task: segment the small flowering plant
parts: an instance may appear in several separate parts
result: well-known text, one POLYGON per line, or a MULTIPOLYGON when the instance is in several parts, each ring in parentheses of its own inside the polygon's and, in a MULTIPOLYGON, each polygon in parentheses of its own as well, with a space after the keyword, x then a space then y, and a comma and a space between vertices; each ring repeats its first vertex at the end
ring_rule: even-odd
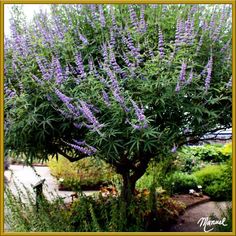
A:
POLYGON ((20 8, 16 6, 12 9, 11 36, 5 36, 4 47, 5 52, 4 73, 5 111, 5 149, 20 153, 24 153, 29 160, 36 158, 46 160, 49 155, 62 155, 73 162, 89 156, 95 156, 114 166, 116 170, 123 178, 122 196, 128 201, 130 195, 134 190, 136 181, 144 174, 151 158, 157 161, 185 144, 198 142, 204 134, 214 130, 231 126, 231 87, 232 83, 231 62, 231 25, 232 17, 231 6, 222 4, 209 7, 208 5, 164 5, 159 4, 133 5, 98 5, 94 4, 72 5, 60 5, 51 5, 50 12, 41 12, 35 15, 32 23, 26 23, 20 8))

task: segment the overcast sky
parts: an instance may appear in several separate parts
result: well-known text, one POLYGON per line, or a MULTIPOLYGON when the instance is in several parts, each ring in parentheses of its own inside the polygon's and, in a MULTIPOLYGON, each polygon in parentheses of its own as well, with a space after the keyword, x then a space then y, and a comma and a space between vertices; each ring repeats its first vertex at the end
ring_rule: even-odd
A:
MULTIPOLYGON (((39 12, 40 9, 49 11, 50 5, 51 4, 16 4, 23 6, 23 10, 26 16, 26 18, 28 21, 31 20, 34 14, 34 12, 39 12)), ((11 7, 15 4, 4 4, 4 33, 5 35, 9 35, 10 33, 10 25, 9 21, 11 16, 11 13, 10 15, 11 7)))

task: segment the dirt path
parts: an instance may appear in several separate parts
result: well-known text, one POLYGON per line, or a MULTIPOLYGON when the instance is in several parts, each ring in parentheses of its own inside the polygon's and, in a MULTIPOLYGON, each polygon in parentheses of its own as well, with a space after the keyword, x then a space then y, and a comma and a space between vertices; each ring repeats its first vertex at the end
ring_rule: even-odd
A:
MULTIPOLYGON (((220 209, 225 210, 227 207, 228 202, 220 202, 210 201, 195 206, 188 209, 186 211, 179 219, 176 225, 174 225, 167 231, 172 232, 203 232, 204 230, 203 225, 202 227, 197 223, 201 217, 209 217, 214 214, 217 217, 221 218, 222 213, 220 209)), ((208 230, 212 227, 207 227, 208 230)))

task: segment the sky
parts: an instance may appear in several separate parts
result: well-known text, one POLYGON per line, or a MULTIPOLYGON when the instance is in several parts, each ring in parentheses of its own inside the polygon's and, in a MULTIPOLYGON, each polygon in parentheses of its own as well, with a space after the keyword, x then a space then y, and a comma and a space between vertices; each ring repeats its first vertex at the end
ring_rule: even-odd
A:
MULTIPOLYGON (((49 11, 50 5, 48 4, 18 4, 16 5, 21 5, 23 6, 23 10, 26 16, 27 21, 29 21, 33 18, 34 12, 39 12, 41 8, 44 12, 45 10, 49 11)), ((10 24, 9 19, 10 21, 11 13, 10 15, 11 7, 15 4, 4 4, 4 33, 5 35, 9 35, 10 33, 10 24)))

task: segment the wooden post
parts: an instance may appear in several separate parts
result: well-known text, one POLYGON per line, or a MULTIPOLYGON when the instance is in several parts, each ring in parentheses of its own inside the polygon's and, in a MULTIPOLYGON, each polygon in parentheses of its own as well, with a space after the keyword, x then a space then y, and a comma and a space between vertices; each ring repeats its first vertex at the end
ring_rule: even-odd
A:
POLYGON ((43 185, 45 181, 45 179, 43 179, 41 180, 34 185, 33 188, 35 190, 36 194, 36 211, 38 212, 40 200, 41 202, 43 198, 43 185))

